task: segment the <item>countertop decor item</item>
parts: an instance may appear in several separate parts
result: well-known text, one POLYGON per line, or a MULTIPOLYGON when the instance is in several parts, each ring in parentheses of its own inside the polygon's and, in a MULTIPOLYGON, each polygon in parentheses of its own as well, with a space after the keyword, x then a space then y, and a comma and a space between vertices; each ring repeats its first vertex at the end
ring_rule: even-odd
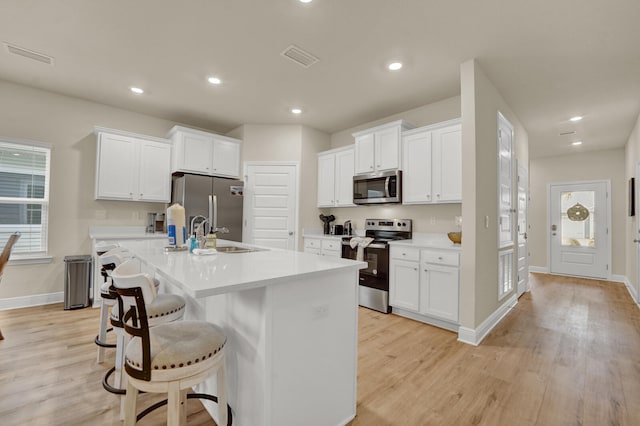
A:
POLYGON ((450 240, 455 244, 461 244, 462 234, 462 232, 449 232, 447 235, 450 240))

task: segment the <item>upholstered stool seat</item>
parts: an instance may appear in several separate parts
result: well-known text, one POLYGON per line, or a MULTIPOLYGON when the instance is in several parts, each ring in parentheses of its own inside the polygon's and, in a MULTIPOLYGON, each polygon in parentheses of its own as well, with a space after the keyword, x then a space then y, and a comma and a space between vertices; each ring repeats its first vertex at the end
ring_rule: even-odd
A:
MULTIPOLYGON (((222 350, 226 343, 226 336, 220 327, 210 323, 198 321, 182 321, 174 323, 159 325, 149 329, 150 345, 150 365, 152 381, 166 381, 177 380, 182 377, 194 375, 211 368, 212 358, 222 350)), ((127 347, 125 358, 126 365, 136 369, 142 369, 143 362, 141 344, 132 340, 127 347)))

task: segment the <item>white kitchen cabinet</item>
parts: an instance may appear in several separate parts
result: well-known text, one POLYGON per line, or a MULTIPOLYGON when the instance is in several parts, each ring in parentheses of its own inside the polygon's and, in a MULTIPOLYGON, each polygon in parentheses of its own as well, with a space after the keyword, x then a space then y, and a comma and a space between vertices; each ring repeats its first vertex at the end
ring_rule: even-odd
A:
POLYGON ((402 146, 403 159, 402 163, 403 177, 403 204, 456 203, 462 201, 462 149, 461 126, 459 119, 445 122, 416 129, 403 133, 402 146))
POLYGON ((116 130, 96 127, 95 131, 97 136, 97 149, 95 199, 158 202, 166 203, 170 201, 171 191, 171 176, 170 172, 171 148, 168 140, 116 130))
POLYGON ((318 170, 317 203, 318 207, 341 207, 354 206, 353 201, 354 148, 352 147, 347 147, 323 152, 318 154, 318 170))
POLYGON ((420 292, 419 269, 419 262, 415 262, 400 260, 392 260, 390 263, 389 273, 390 297, 390 306, 402 308, 419 313, 420 307, 420 292))
POLYGON ((166 136, 173 141, 173 153, 171 171, 175 171, 209 175, 238 178, 240 174, 240 159, 241 141, 233 138, 175 125, 166 136))
POLYGON ((308 253, 339 258, 341 257, 341 237, 326 237, 322 238, 318 237, 308 237, 304 236, 304 252, 308 253))
POLYGON ((389 281, 389 289, 390 305, 419 313, 420 308, 419 304, 420 298, 419 265, 419 259, 420 253, 419 249, 407 247, 390 247, 390 254, 389 281))
POLYGON ((393 308, 394 313, 437 326, 452 330, 457 330, 459 315, 459 251, 392 245, 390 256, 390 304, 393 308))
POLYGON ((457 253, 444 253, 431 250, 423 250, 421 254, 420 289, 420 313, 453 322, 458 322, 459 300, 459 270, 458 266, 459 262, 457 253))
POLYGON ((320 255, 321 253, 321 248, 322 240, 319 238, 314 238, 304 237, 304 252, 309 253, 320 255))
POLYGON ((352 134, 355 139, 355 174, 362 174, 393 170, 400 168, 401 154, 401 136, 403 131, 416 127, 402 120, 393 122, 358 132, 352 134))

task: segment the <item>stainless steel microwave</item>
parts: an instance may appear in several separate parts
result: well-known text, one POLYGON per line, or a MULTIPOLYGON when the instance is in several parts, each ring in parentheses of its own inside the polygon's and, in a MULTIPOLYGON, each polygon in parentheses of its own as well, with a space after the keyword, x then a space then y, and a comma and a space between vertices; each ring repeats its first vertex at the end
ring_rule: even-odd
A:
POLYGON ((399 169, 392 171, 362 175, 357 175, 353 177, 353 200, 354 204, 371 204, 394 203, 401 203, 402 199, 402 173, 399 169))

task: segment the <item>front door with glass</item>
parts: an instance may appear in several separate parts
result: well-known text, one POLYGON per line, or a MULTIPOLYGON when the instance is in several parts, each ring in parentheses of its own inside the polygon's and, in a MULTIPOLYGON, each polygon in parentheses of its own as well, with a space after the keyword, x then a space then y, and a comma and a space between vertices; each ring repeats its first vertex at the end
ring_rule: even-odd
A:
POLYGON ((609 182, 605 181, 562 184, 551 184, 549 188, 549 248, 550 272, 556 274, 581 276, 595 278, 609 278, 610 274, 611 253, 610 220, 609 182))

